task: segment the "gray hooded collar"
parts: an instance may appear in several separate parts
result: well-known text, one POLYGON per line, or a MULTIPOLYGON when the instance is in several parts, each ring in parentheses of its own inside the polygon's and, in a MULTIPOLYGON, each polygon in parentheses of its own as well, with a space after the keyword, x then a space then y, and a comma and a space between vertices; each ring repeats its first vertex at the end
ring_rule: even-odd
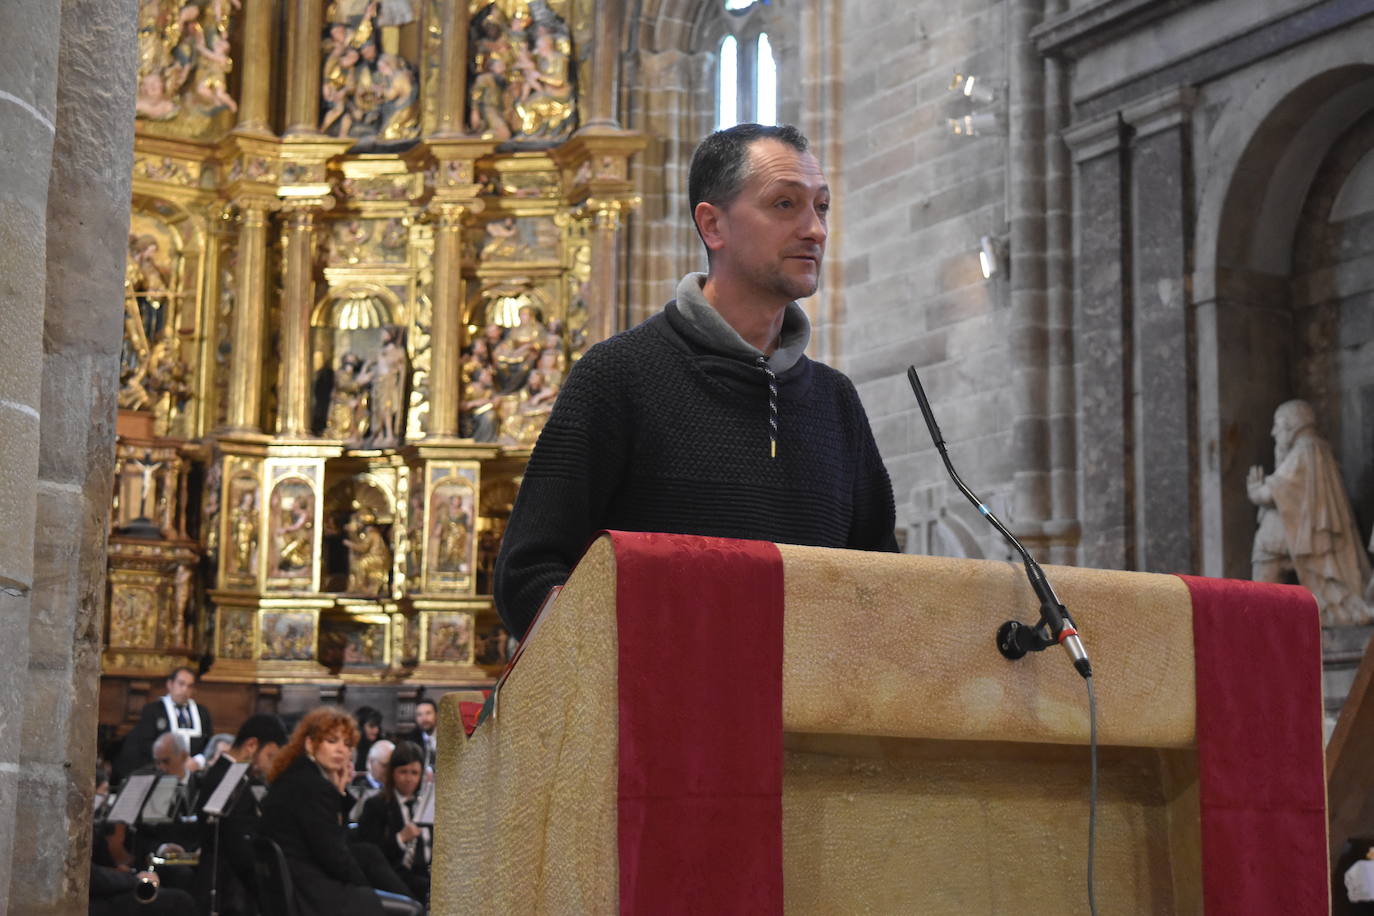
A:
MULTIPOLYGON (((683 277, 676 289, 676 301, 678 312, 691 324, 694 329, 725 355, 744 357, 752 362, 763 355, 762 351, 747 342, 705 299, 702 289, 707 274, 694 272, 683 277)), ((768 359, 769 367, 777 376, 794 366, 801 357, 809 341, 811 326, 804 310, 795 302, 789 302, 785 308, 780 336, 780 345, 768 359)))

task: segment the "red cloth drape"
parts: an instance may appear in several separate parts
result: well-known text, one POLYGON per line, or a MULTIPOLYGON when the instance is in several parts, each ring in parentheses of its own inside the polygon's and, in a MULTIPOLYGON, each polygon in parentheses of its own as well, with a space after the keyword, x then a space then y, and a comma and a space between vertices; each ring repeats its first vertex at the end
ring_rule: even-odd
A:
POLYGON ((1194 625, 1204 908, 1209 916, 1228 914, 1298 916, 1329 913, 1322 707, 1320 622, 1312 593, 1298 587, 1182 576, 1191 591, 1194 625))
POLYGON ((617 563, 619 721, 618 830, 621 914, 780 914, 782 910, 782 671, 783 574, 780 554, 772 543, 658 534, 611 532, 617 563))

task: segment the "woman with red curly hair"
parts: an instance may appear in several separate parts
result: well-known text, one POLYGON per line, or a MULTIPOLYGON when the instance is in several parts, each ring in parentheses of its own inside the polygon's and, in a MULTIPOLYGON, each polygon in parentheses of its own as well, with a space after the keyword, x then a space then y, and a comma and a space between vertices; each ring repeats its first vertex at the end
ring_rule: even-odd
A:
POLYGON ((348 840, 347 813, 353 801, 345 792, 352 775, 353 749, 360 737, 353 717, 340 707, 322 706, 309 712, 298 724, 288 744, 278 753, 270 775, 270 788, 262 806, 261 835, 274 841, 288 860, 299 916, 385 916, 389 914, 421 914, 424 909, 411 898, 376 887, 379 883, 403 892, 405 888, 394 875, 378 875, 376 868, 365 873, 356 850, 348 840))

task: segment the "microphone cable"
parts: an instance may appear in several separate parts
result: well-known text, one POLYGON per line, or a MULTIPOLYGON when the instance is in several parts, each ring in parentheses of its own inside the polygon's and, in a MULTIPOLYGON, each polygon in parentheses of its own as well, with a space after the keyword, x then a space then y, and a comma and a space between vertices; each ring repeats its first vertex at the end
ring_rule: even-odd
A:
POLYGON ((1094 886, 1095 847, 1098 791, 1097 726, 1096 703, 1092 677, 1088 675, 1085 679, 1089 704, 1090 728, 1090 784, 1087 863, 1087 889, 1088 903, 1091 916, 1097 916, 1094 886))

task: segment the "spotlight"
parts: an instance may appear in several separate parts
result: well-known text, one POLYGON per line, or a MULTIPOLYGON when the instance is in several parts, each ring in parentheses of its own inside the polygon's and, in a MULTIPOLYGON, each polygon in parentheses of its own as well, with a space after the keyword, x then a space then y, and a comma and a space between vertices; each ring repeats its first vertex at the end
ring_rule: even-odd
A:
POLYGON ((982 274, 985 280, 990 279, 1002 271, 1002 265, 1005 254, 1005 250, 1000 240, 992 236, 985 235, 980 238, 980 248, 978 252, 978 258, 982 274))
POLYGON ((997 117, 993 114, 980 112, 967 115, 960 118, 954 118, 948 119, 948 128, 955 136, 974 136, 999 134, 1003 132, 997 117))
POLYGON ((956 72, 949 86, 949 90, 962 95, 974 102, 983 103, 990 103, 996 99, 996 91, 988 87, 986 82, 971 74, 964 74, 956 72))

